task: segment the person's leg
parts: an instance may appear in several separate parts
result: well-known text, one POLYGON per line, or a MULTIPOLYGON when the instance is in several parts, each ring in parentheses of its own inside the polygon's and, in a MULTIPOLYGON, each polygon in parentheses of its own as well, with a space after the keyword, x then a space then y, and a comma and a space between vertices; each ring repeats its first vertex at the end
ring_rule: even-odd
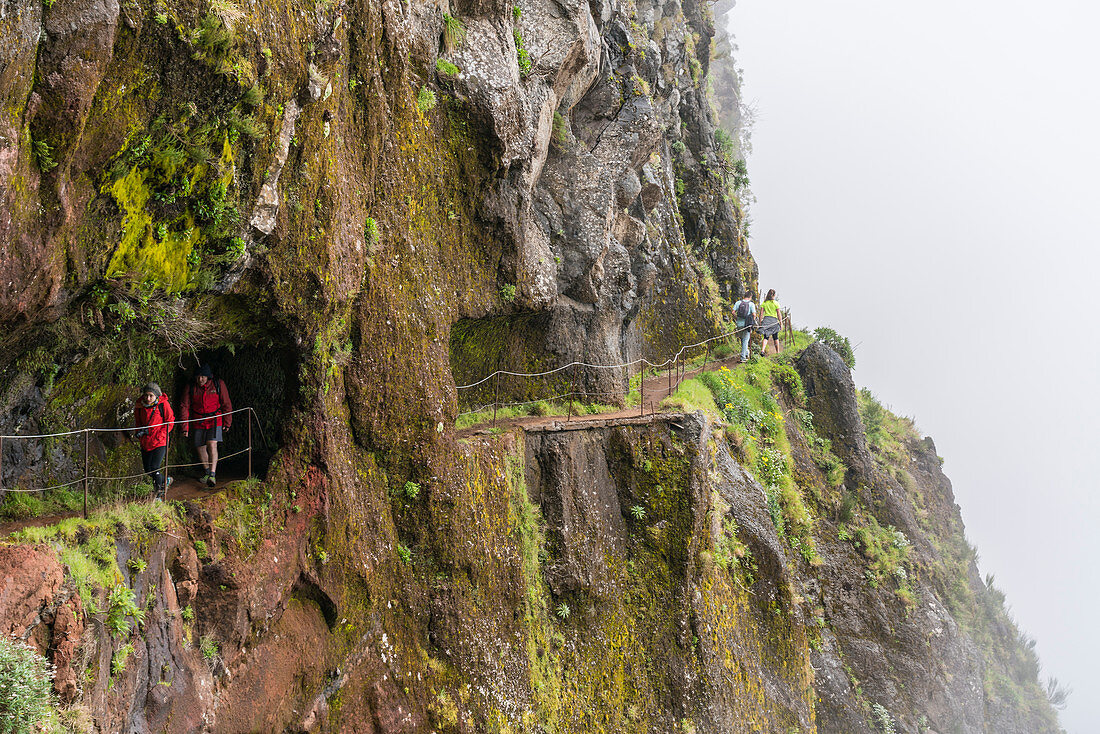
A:
POLYGON ((774 349, 775 353, 779 353, 782 352, 782 344, 777 334, 773 339, 774 349))
POLYGON ((154 487, 154 498, 163 500, 165 495, 166 485, 165 478, 161 470, 166 452, 166 447, 162 446, 151 450, 142 452, 143 468, 153 481, 154 487))
POLYGON ((142 449, 141 453, 142 459, 143 471, 153 480, 155 486, 155 479, 153 475, 156 471, 156 467, 153 462, 153 451, 147 451, 142 449))
POLYGON ((748 360, 749 344, 752 330, 747 327, 742 330, 741 337, 741 361, 744 362, 748 360))
POLYGON ((196 446, 196 448, 203 472, 204 477, 210 473, 210 459, 206 443, 201 443, 196 446))
POLYGON ((209 459, 209 473, 211 476, 216 475, 218 456, 218 445, 217 441, 208 441, 206 444, 206 449, 209 459))

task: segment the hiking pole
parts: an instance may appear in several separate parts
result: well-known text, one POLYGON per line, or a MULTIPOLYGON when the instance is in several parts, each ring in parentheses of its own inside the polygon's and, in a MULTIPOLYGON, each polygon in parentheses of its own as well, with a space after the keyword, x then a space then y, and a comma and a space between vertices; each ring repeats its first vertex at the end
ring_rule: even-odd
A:
POLYGON ((88 515, 88 488, 89 466, 89 433, 88 429, 84 429, 84 464, 83 487, 83 516, 86 521, 88 515))

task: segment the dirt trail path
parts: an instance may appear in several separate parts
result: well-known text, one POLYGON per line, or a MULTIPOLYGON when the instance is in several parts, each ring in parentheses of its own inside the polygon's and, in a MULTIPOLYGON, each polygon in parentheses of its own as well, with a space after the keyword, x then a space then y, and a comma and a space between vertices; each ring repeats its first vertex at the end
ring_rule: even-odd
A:
MULTIPOLYGON (((243 476, 227 476, 218 479, 217 484, 211 488, 204 485, 197 478, 189 477, 183 477, 175 478, 167 490, 166 497, 168 501, 180 501, 204 498, 223 491, 229 483, 243 479, 243 476)), ((40 527, 55 524, 63 520, 82 516, 81 512, 76 511, 43 516, 21 520, 8 521, 0 523, 0 538, 4 538, 14 532, 30 527, 40 527)), ((108 505, 89 507, 89 513, 105 509, 108 505)))
MULTIPOLYGON (((660 403, 677 389, 682 381, 696 376, 705 371, 715 371, 723 367, 733 368, 741 363, 739 357, 735 356, 722 360, 715 360, 680 374, 673 373, 670 387, 670 373, 666 372, 644 380, 644 405, 631 407, 609 412, 568 418, 564 415, 513 417, 499 420, 495 426, 518 426, 526 430, 535 430, 572 427, 590 427, 594 425, 630 422, 658 413, 660 403)), ((465 428, 458 432, 459 437, 488 433, 492 426, 490 421, 465 428)))
MULTIPOLYGON (((644 406, 636 406, 599 414, 569 417, 565 415, 511 417, 500 419, 495 426, 517 426, 527 430, 570 430, 601 425, 612 425, 651 421, 654 415, 661 415, 659 404, 677 389, 682 381, 696 376, 704 371, 714 371, 724 367, 733 368, 741 362, 738 356, 722 360, 716 360, 682 373, 672 373, 666 372, 644 379, 644 406)), ((214 488, 205 487, 197 478, 181 477, 174 479, 167 492, 167 501, 200 499, 223 491, 228 483, 245 478, 242 476, 220 478, 214 488)), ((81 516, 81 512, 69 512, 0 523, 0 539, 24 528, 52 525, 65 519, 81 516)), ((461 429, 457 435, 461 437, 488 433, 492 426, 490 421, 461 429)))

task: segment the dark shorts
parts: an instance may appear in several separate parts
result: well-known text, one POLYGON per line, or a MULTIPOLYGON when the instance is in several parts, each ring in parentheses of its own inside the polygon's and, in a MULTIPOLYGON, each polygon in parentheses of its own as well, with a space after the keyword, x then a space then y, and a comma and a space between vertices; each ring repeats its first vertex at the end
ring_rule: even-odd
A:
POLYGON ((216 427, 208 429, 196 428, 193 433, 193 443, 196 448, 204 445, 209 442, 223 442, 223 434, 221 425, 216 427))
POLYGON ((760 326, 758 327, 761 334, 765 339, 770 338, 777 338, 780 330, 780 322, 777 318, 769 316, 765 316, 760 326))

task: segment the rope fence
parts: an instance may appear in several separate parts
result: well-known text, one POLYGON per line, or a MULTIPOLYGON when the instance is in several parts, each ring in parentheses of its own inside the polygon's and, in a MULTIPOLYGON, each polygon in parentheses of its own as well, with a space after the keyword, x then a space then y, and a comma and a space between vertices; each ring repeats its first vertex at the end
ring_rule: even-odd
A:
MULTIPOLYGON (((10 492, 32 494, 67 488, 79 484, 83 484, 83 517, 88 518, 88 486, 90 481, 122 481, 142 478, 149 475, 145 473, 115 476, 101 476, 90 474, 90 439, 93 434, 135 434, 149 427, 135 427, 117 428, 90 428, 46 434, 22 434, 0 435, 0 485, 3 479, 3 450, 5 441, 26 440, 35 440, 84 435, 82 476, 71 481, 44 487, 26 488, 17 487, 5 488, 0 486, 0 493, 10 492)), ((247 448, 218 458, 219 462, 247 454, 247 478, 253 477, 253 453, 254 449, 252 428, 254 421, 265 447, 270 451, 270 446, 264 434, 261 422, 252 406, 186 420, 174 420, 169 423, 169 432, 176 426, 207 421, 243 413, 247 413, 247 448)), ((163 464, 160 470, 202 467, 202 462, 163 464)))
MULTIPOLYGON (((98 476, 90 473, 90 439, 93 434, 132 434, 145 429, 134 426, 118 428, 87 428, 53 433, 0 435, 0 493, 11 492, 33 494, 83 485, 83 514, 86 519, 88 512, 88 486, 90 481, 122 481, 146 477, 147 473, 116 476, 98 476), (82 476, 69 482, 36 488, 2 487, 4 444, 8 441, 38 440, 80 435, 84 437, 82 476)), ((677 352, 664 361, 658 363, 642 358, 616 364, 598 364, 576 361, 542 372, 518 372, 498 370, 472 383, 456 386, 456 390, 471 390, 494 380, 494 401, 460 413, 456 417, 478 414, 492 409, 494 425, 500 408, 520 407, 565 399, 570 400, 566 420, 572 419, 575 397, 622 397, 623 392, 597 391, 577 392, 578 370, 583 369, 603 370, 608 369, 626 370, 628 380, 631 368, 640 367, 640 415, 645 416, 645 370, 668 371, 668 395, 681 383, 688 368, 686 354, 691 350, 705 348, 702 367, 709 363, 712 344, 740 335, 746 328, 755 330, 755 326, 734 329, 695 343, 681 346, 677 352), (502 403, 499 399, 499 379, 503 377, 536 378, 556 375, 572 369, 570 391, 526 401, 502 403)), ((169 426, 176 427, 247 412, 247 448, 218 458, 222 461, 248 454, 248 478, 253 476, 253 442, 252 429, 254 421, 265 447, 270 450, 261 422, 252 406, 187 420, 173 420, 169 426)), ((789 345, 794 339, 789 308, 783 311, 783 336, 789 345)), ((201 467, 201 462, 179 464, 164 464, 161 470, 201 467)))
MULTIPOLYGON (((497 423, 497 413, 500 408, 519 407, 569 398, 567 421, 572 418, 574 397, 606 396, 623 397, 623 392, 577 391, 577 374, 579 369, 616 370, 625 370, 628 380, 630 369, 638 366, 643 378, 639 381, 640 397, 639 403, 641 417, 645 415, 645 370, 654 370, 657 375, 667 369, 669 378, 667 394, 671 395, 675 388, 681 383, 688 368, 687 352, 705 347, 702 368, 710 361, 711 346, 717 342, 740 336, 747 329, 755 331, 759 328, 756 324, 737 328, 695 343, 681 346, 678 351, 663 362, 656 363, 644 358, 613 364, 594 364, 577 360, 542 372, 517 372, 501 369, 469 384, 455 385, 458 391, 475 389, 493 381, 493 401, 460 413, 456 417, 472 415, 493 410, 492 424, 497 423), (571 369, 572 373, 569 391, 546 397, 517 402, 501 402, 499 398, 500 377, 541 378, 560 374, 571 369)), ((789 309, 783 309, 780 327, 780 333, 787 345, 793 345, 795 338, 789 309)))

